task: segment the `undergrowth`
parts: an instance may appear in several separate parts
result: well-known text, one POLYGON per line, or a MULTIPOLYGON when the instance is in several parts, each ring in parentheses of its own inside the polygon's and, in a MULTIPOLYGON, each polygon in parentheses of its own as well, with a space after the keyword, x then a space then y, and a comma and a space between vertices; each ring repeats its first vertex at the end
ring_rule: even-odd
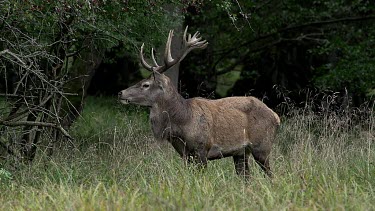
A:
POLYGON ((286 118, 282 118, 282 124, 271 156, 271 167, 274 173, 272 181, 265 177, 255 162, 251 160, 252 175, 250 181, 245 181, 235 174, 232 158, 228 158, 209 162, 208 168, 202 171, 192 166, 184 166, 177 154, 169 144, 157 142, 153 139, 148 121, 147 110, 134 106, 124 106, 117 103, 115 99, 101 98, 90 98, 81 117, 70 130, 75 139, 71 142, 61 140, 56 146, 53 156, 49 157, 41 150, 32 165, 13 170, 6 165, 0 166, 0 210, 180 210, 365 210, 375 210, 375 136, 375 117, 372 111, 360 122, 350 121, 351 116, 329 114, 319 115, 303 110, 298 111, 286 118))

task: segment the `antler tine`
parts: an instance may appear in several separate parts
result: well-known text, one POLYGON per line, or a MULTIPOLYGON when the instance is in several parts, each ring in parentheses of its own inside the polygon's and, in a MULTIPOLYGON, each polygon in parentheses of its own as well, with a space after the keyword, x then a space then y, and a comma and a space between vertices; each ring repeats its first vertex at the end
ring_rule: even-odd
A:
POLYGON ((202 48, 203 46, 205 47, 208 45, 204 45, 208 42, 205 40, 201 41, 202 39, 203 38, 198 36, 201 34, 197 31, 193 36, 194 37, 190 37, 189 35, 189 39, 188 41, 189 47, 198 48, 202 48))
POLYGON ((142 64, 144 68, 150 71, 154 71, 153 70, 152 66, 151 66, 145 61, 143 53, 144 46, 144 42, 141 47, 140 53, 141 61, 142 64))
POLYGON ((171 55, 171 45, 173 34, 173 30, 170 30, 168 38, 165 49, 165 52, 164 59, 166 66, 170 66, 168 64, 172 63, 174 60, 171 55))
POLYGON ((185 47, 184 52, 180 58, 179 61, 182 61, 190 51, 197 48, 202 49, 206 48, 208 44, 209 43, 205 40, 201 41, 203 37, 199 37, 200 33, 198 31, 194 33, 194 35, 188 34, 188 38, 186 39, 187 32, 188 26, 185 29, 183 37, 183 41, 184 47, 185 47))
POLYGON ((195 39, 200 35, 199 31, 195 32, 192 38, 195 39))
POLYGON ((161 66, 156 61, 153 48, 152 47, 151 54, 152 60, 154 64, 154 66, 149 65, 145 60, 144 57, 143 52, 144 44, 142 44, 140 53, 141 61, 142 64, 147 70, 152 71, 156 71, 160 73, 162 73, 179 62, 183 60, 190 51, 197 48, 202 49, 204 49, 208 44, 209 43, 205 40, 201 41, 202 39, 199 32, 195 32, 193 36, 191 34, 187 34, 188 26, 186 26, 183 36, 183 42, 184 48, 182 54, 178 57, 174 59, 171 54, 171 46, 173 35, 174 30, 170 30, 169 33, 165 48, 164 59, 164 64, 165 65, 161 66))
POLYGON ((189 26, 186 26, 183 36, 183 44, 185 48, 187 46, 187 42, 188 42, 186 38, 188 27, 189 26))
POLYGON ((154 50, 152 47, 151 52, 152 60, 153 60, 155 67, 159 67, 160 65, 159 66, 155 58, 154 54, 154 50))

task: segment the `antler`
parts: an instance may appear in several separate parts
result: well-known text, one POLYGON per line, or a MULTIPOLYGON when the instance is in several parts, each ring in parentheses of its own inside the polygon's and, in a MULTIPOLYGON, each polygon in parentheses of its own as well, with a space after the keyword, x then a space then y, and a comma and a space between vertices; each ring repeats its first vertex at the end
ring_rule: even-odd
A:
POLYGON ((170 30, 166 44, 164 56, 164 65, 160 66, 156 61, 154 53, 154 49, 152 47, 151 54, 154 65, 153 66, 149 65, 145 60, 143 54, 144 42, 141 47, 140 54, 141 62, 144 68, 150 71, 156 71, 160 73, 162 73, 176 64, 184 59, 189 52, 194 49, 203 49, 207 47, 208 43, 206 40, 202 40, 202 39, 199 32, 196 32, 191 38, 191 34, 188 35, 188 38, 186 37, 188 28, 188 25, 185 29, 183 37, 183 46, 184 44, 183 50, 180 55, 174 59, 172 58, 171 51, 171 45, 173 34, 173 30, 170 30))

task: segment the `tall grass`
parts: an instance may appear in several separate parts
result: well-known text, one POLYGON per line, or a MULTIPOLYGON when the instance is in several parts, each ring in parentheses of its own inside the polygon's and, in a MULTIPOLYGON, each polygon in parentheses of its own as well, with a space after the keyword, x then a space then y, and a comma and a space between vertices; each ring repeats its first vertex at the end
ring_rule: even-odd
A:
MULTIPOLYGON (((271 158, 271 166, 275 175, 272 180, 265 177, 255 162, 251 161, 252 176, 248 182, 243 180, 235 174, 232 159, 228 158, 210 162, 208 168, 202 171, 194 167, 185 166, 169 144, 155 142, 150 131, 146 110, 136 107, 125 107, 116 103, 114 99, 97 99, 91 98, 88 103, 83 115, 71 130, 76 139, 73 143, 63 141, 50 159, 41 152, 32 166, 24 167, 16 171, 10 171, 11 177, 0 176, 0 210, 178 210, 182 209, 193 210, 340 210, 375 210, 375 136, 375 117, 372 111, 361 123, 350 122, 350 116, 339 116, 330 114, 320 115, 302 111, 282 120, 282 124, 271 158)), ((8 171, 5 165, 3 170, 8 171)))

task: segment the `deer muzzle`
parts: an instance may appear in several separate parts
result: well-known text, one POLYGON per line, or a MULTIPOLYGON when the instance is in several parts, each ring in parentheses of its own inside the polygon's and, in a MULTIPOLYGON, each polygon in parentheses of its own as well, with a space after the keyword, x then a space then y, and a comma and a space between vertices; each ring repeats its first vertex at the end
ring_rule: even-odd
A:
POLYGON ((118 94, 118 98, 121 103, 125 104, 129 104, 130 102, 130 100, 125 97, 125 95, 124 91, 120 91, 118 94))

